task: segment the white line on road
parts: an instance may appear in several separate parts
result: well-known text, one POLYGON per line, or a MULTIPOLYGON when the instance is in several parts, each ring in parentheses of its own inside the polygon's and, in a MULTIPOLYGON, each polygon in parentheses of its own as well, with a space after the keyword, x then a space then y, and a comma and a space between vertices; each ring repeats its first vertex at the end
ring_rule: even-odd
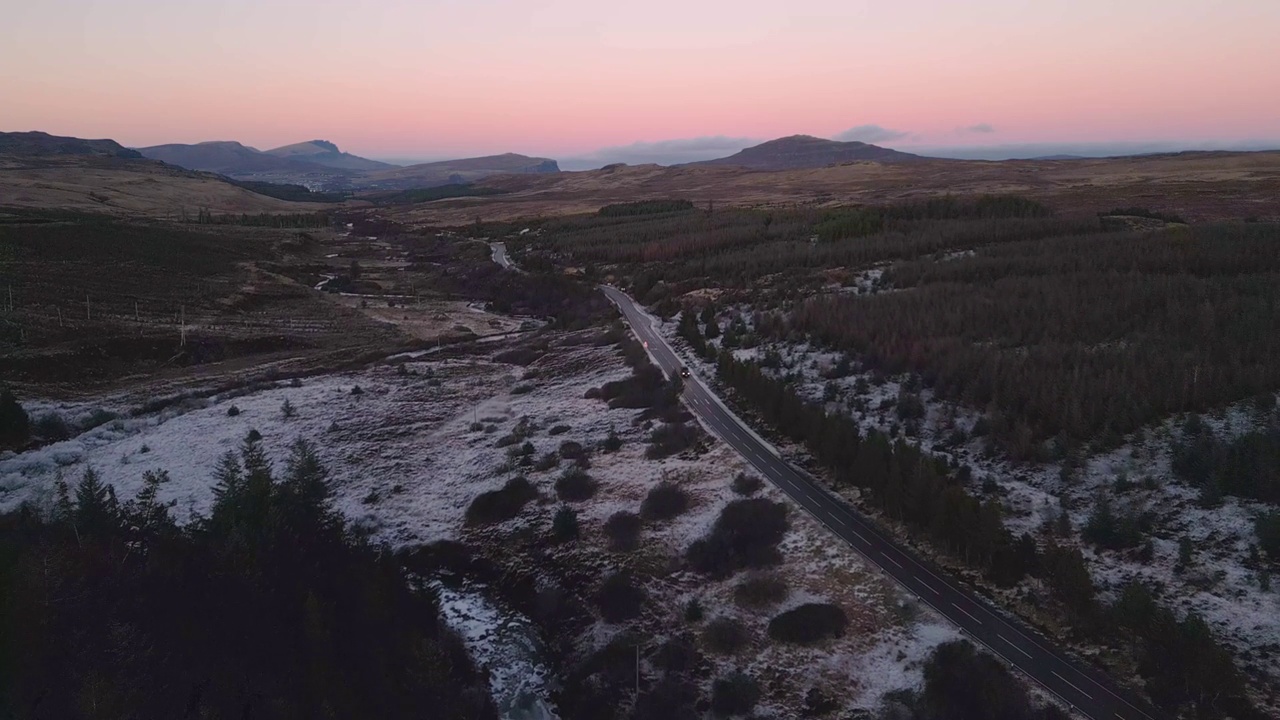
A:
POLYGON ((955 608, 963 613, 979 624, 982 624, 982 621, 980 620, 972 614, 965 610, 957 604, 953 602, 952 604, 955 608))
POLYGON ((1065 683, 1079 692, 1087 698, 1094 699, 1089 694, 1084 692, 1083 690, 1066 679, 1055 671, 1051 671, 1052 674, 1057 677, 1065 683))
POLYGON ((903 565, 894 559, 890 556, 884 553, 883 557, 887 560, 895 565, 900 568, 903 568, 903 565))
POLYGON ((1031 654, 1027 652, 1020 647, 1003 636, 997 633, 997 637, 998 637, 1007 644, 1013 647, 1023 654, 1029 658, 1032 658, 1031 654))

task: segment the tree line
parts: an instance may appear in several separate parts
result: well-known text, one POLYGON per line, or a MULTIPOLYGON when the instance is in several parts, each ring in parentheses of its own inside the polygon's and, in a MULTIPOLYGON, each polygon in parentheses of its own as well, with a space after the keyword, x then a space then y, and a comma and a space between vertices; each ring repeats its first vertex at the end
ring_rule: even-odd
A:
POLYGON ((424 711, 442 717, 497 718, 485 679, 474 669, 459 639, 441 625, 439 607, 431 595, 413 591, 399 565, 361 540, 332 508, 325 469, 309 445, 296 443, 282 473, 273 468, 260 441, 251 433, 238 453, 225 456, 216 470, 216 499, 210 514, 180 527, 161 498, 168 476, 149 472, 139 496, 124 502, 89 469, 73 488, 58 480, 53 517, 43 518, 29 508, 0 517, 0 716, 78 718, 244 717, 249 718, 341 717, 421 717, 424 711))
POLYGON ((681 199, 667 199, 665 200, 650 200, 606 205, 599 209, 598 215, 602 217, 625 217, 687 211, 694 208, 692 201, 681 199))
POLYGON ((910 527, 918 537, 981 572, 997 585, 1012 586, 1028 575, 1043 579, 1080 629, 1097 642, 1114 642, 1116 631, 1126 631, 1142 661, 1139 667, 1152 700, 1169 711, 1192 706, 1203 717, 1262 718, 1245 696, 1244 682, 1228 651, 1216 641, 1201 618, 1191 613, 1181 620, 1157 604, 1144 587, 1132 586, 1114 606, 1102 603, 1079 548, 1060 546, 1050 537, 1041 543, 1029 534, 1015 535, 1005 525, 998 500, 980 501, 965 490, 967 471, 900 439, 895 442, 875 430, 863 434, 847 414, 828 414, 821 406, 803 401, 787 383, 769 376, 753 363, 735 360, 729 352, 717 354, 718 375, 739 400, 759 414, 763 420, 794 441, 804 445, 831 473, 836 486, 854 486, 864 491, 869 502, 891 518, 910 527), (1142 613, 1131 612, 1133 596, 1150 600, 1142 613))
POLYGON ((1045 439, 1058 438, 1067 447, 1100 438, 1104 446, 1118 445, 1123 435, 1174 413, 1203 410, 1280 388, 1280 290, 1280 230, 1262 225, 1236 224, 1141 234, 1095 234, 984 246, 967 258, 904 262, 886 271, 885 280, 894 287, 911 290, 864 297, 826 295, 801 303, 790 316, 785 330, 806 334, 828 346, 860 356, 868 367, 888 373, 915 372, 942 396, 991 410, 997 436, 1016 458, 1041 458, 1045 439))

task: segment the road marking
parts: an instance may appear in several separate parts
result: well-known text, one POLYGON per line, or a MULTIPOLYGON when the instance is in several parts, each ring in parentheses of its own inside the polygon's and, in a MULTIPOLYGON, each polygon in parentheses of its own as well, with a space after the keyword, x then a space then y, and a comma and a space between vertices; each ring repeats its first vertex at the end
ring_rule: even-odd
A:
POLYGON ((1023 654, 1029 658, 1033 658, 1031 654, 1027 652, 1017 645, 1013 643, 1003 636, 997 633, 997 637, 998 637, 1003 641, 1016 649, 1023 654))
POLYGON ((869 545, 870 543, 868 540, 855 530, 849 530, 863 542, 869 545))
POLYGON ((982 625, 982 621, 961 607, 957 604, 953 602, 952 604, 955 608, 963 613, 978 623, 982 625))
POLYGON ((920 580, 920 583, 936 595, 940 595, 941 593, 930 585, 922 580, 920 580))
POLYGON ((897 561, 887 554, 883 554, 884 558, 898 567, 903 568, 902 564, 897 561))
POLYGON ((1057 677, 1065 683, 1079 692, 1087 698, 1094 699, 1090 695, 1074 684, 1067 680, 1057 672, 1051 670, 1052 674, 1057 677))
POLYGON ((844 527, 848 527, 847 523, 842 519, 836 516, 833 516, 833 520, 837 523, 844 527))

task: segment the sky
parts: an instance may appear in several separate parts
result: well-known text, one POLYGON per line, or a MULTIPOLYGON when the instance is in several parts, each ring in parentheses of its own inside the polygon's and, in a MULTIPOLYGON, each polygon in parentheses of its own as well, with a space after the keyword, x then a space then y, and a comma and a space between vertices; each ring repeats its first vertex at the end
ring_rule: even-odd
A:
POLYGON ((929 154, 974 155, 1114 154, 1116 148, 1278 147, 1280 139, 1280 0, 651 0, 621 4, 589 0, 128 0, 6 0, 0 31, 0 130, 38 130, 82 137, 108 137, 133 146, 232 139, 263 149, 318 137, 364 157, 417 160, 512 152, 556 158, 569 168, 609 162, 678 162, 722 156, 759 141, 794 134, 858 140, 929 154))

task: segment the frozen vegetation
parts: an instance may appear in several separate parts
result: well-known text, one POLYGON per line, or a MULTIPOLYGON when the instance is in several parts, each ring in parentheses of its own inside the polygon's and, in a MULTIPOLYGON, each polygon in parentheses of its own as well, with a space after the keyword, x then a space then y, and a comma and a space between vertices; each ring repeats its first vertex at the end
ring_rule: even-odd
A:
MULTIPOLYGON (((1254 519, 1271 508, 1264 503, 1227 495, 1218 506, 1205 507, 1200 490, 1180 480, 1171 468, 1171 447, 1188 418, 1175 416, 1126 438, 1120 447, 1058 462, 1017 463, 1006 460, 984 433, 984 413, 937 397, 914 377, 862 372, 855 360, 804 342, 764 342, 748 349, 734 348, 734 358, 761 363, 777 377, 792 377, 802 397, 853 417, 864 431, 874 430, 907 440, 971 468, 970 493, 1001 500, 1007 526, 1015 533, 1052 531, 1057 542, 1080 545, 1101 597, 1110 601, 1125 584, 1137 579, 1152 588, 1163 602, 1180 613, 1197 612, 1234 650, 1243 668, 1266 685, 1280 684, 1280 596, 1257 557, 1254 519), (1084 541, 1080 534, 1102 502, 1109 503, 1115 516, 1143 518, 1148 525, 1142 544, 1111 551, 1084 541)), ((1216 436, 1227 439, 1278 422, 1275 405, 1251 400, 1220 409, 1203 420, 1216 436)), ((659 326, 691 366, 713 381, 715 366, 693 353, 678 333, 678 316, 659 326)), ((751 328, 751 307, 740 305, 721 310, 717 319, 722 328, 736 322, 751 328)), ((1036 579, 1026 581, 1040 597, 1048 594, 1036 579)), ((1024 606, 1029 597, 1015 593, 1011 600, 1024 606)), ((707 342, 720 348, 721 337, 707 342)))
MULTIPOLYGON (((635 576, 646 597, 643 613, 622 624, 597 618, 590 631, 575 639, 575 654, 586 657, 627 631, 645 638, 641 673, 656 677, 653 653, 667 640, 702 632, 711 619, 734 619, 746 633, 743 646, 729 653, 706 653, 717 677, 742 669, 766 688, 759 707, 786 715, 812 687, 826 690, 847 707, 874 707, 888 690, 921 686, 921 664, 935 646, 957 637, 956 631, 920 605, 766 483, 754 496, 789 505, 789 526, 779 546, 784 562, 764 572, 786 589, 776 601, 751 607, 734 598, 738 584, 753 572, 716 580, 679 566, 688 546, 706 535, 728 503, 743 498, 731 486, 748 468, 726 445, 708 437, 703 448, 659 459, 645 457, 652 423, 639 420, 640 412, 585 397, 585 390, 631 376, 614 347, 553 335, 556 346, 525 366, 496 360, 509 345, 486 343, 475 357, 437 359, 432 355, 178 403, 156 413, 115 419, 70 439, 0 459, 0 510, 50 503, 56 477, 76 478, 91 466, 126 500, 140 491, 144 471, 163 470, 172 479, 161 487, 161 500, 174 500, 180 520, 207 514, 212 504, 212 468, 252 430, 262 434, 265 448, 283 450, 296 438, 312 440, 329 468, 337 506, 372 541, 399 550, 444 540, 461 541, 510 568, 533 568, 544 584, 566 583, 566 572, 593 574, 590 584, 622 567, 635 576), (573 464, 579 446, 597 490, 589 498, 573 502, 580 540, 551 548, 548 562, 512 555, 521 538, 548 532, 558 511, 557 482, 573 464), (848 616, 848 632, 812 647, 769 641, 770 617, 812 602, 836 604, 848 616), (603 527, 618 512, 640 513, 648 492, 664 480, 681 488, 688 505, 671 517, 643 520, 638 549, 625 553, 611 548, 603 527), (500 489, 517 474, 526 477, 537 494, 507 521, 468 526, 467 510, 478 495, 500 489), (692 602, 706 620, 683 621, 692 602), (601 449, 611 435, 620 447, 611 452, 601 449)), ((488 668, 497 701, 511 718, 553 717, 548 698, 555 688, 525 620, 476 588, 439 585, 449 623, 461 631, 481 667, 488 668)), ((92 406, 42 407, 70 416, 89 412, 92 406)))

